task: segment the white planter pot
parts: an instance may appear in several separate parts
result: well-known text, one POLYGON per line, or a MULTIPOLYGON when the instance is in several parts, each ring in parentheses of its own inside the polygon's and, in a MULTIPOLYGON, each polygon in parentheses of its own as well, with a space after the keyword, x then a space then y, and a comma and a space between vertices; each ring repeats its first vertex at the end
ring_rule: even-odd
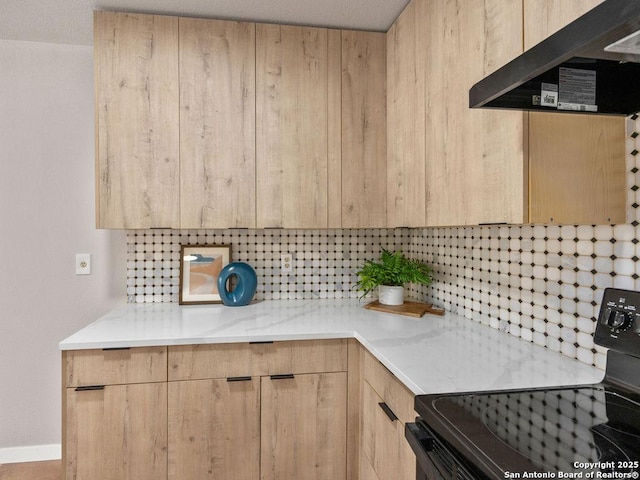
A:
POLYGON ((381 285, 378 287, 379 291, 379 303, 386 305, 402 305, 404 302, 404 286, 389 286, 381 285))

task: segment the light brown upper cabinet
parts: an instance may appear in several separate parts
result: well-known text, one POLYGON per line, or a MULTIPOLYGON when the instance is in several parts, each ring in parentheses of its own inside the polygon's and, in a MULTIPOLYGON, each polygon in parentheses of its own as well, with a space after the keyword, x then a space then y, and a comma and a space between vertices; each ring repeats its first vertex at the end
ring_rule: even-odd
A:
POLYGON ((94 12, 94 52, 96 93, 96 219, 98 228, 130 228, 179 227, 179 107, 178 54, 178 18, 162 16, 105 12, 94 12))
POLYGON ((424 101, 425 59, 428 51, 432 48, 427 44, 419 45, 418 35, 420 27, 415 9, 423 5, 413 0, 407 6, 387 33, 387 222, 390 227, 403 226, 414 227, 426 225, 425 206, 426 179, 425 174, 425 144, 424 127, 425 105, 424 101))
POLYGON ((386 227, 386 35, 379 33, 137 14, 95 12, 97 223, 99 228, 133 229, 144 228, 331 228, 386 227))
MULTIPOLYGON (((342 149, 341 183, 330 177, 330 182, 341 186, 341 225, 336 225, 345 228, 386 227, 386 124, 386 34, 358 31, 342 31, 342 131, 332 132, 330 127, 330 135, 341 135, 342 149)), ((330 195, 333 187, 330 183, 330 195)))
POLYGON ((522 23, 522 7, 520 3, 494 0, 471 0, 459 9, 456 3, 443 0, 412 0, 387 34, 388 123, 388 221, 390 226, 417 226, 470 225, 489 222, 521 223, 525 201, 523 135, 525 123, 523 113, 479 110, 471 112, 468 107, 468 90, 472 84, 521 53, 522 23))
POLYGON ((328 226, 329 202, 328 188, 329 176, 329 152, 340 152, 340 138, 336 136, 329 137, 328 126, 339 119, 339 103, 328 99, 340 98, 329 94, 329 87, 338 87, 340 71, 340 32, 321 28, 258 24, 256 34, 256 122, 256 129, 257 227, 323 228, 328 226))
MULTIPOLYGON (((626 221, 625 207, 626 193, 625 182, 624 117, 541 113, 532 111, 529 115, 529 145, 530 223, 550 223, 601 224, 622 223, 626 221)), ((599 4, 603 0, 584 0, 569 2, 558 0, 524 0, 524 49, 529 49, 573 20, 599 4)))
POLYGON ((97 163, 98 173, 97 215, 99 228, 151 228, 155 227, 196 228, 255 227, 255 24, 149 15, 95 12, 95 28, 97 119, 97 163))
POLYGON ((416 6, 416 16, 420 25, 428 25, 417 29, 418 45, 428 45, 428 52, 423 48, 416 48, 420 65, 425 64, 425 80, 426 210, 426 224, 431 225, 473 225, 498 222, 520 223, 524 220, 526 185, 525 181, 526 157, 524 150, 525 113, 519 112, 480 110, 470 110, 468 106, 468 91, 472 85, 522 52, 522 6, 520 2, 505 2, 501 0, 470 0, 461 8, 454 2, 442 0, 418 0, 416 6))
POLYGON ((331 227, 386 227, 386 205, 383 200, 386 184, 385 35, 380 33, 331 30, 316 28, 241 23, 180 18, 180 92, 181 228, 274 227, 322 228, 331 227))
POLYGON ((180 136, 181 228, 212 228, 255 227, 255 24, 203 19, 179 18, 180 71, 180 136))
POLYGON ((570 3, 582 6, 569 8, 561 1, 506 2, 498 0, 471 0, 461 9, 444 0, 413 0, 387 33, 388 129, 388 220, 389 226, 424 226, 476 225, 486 223, 615 223, 624 220, 624 122, 619 118, 589 117, 561 114, 530 114, 516 111, 468 109, 468 92, 471 86, 598 2, 591 0, 570 3), (543 27, 554 22, 553 28, 543 27))

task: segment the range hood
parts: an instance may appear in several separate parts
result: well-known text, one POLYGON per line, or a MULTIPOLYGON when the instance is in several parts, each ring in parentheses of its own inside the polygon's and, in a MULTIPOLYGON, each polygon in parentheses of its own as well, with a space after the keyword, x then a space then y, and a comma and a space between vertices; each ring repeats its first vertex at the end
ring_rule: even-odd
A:
POLYGON ((606 0, 579 18, 474 85, 469 91, 469 103, 471 108, 488 108, 614 115, 629 115, 640 111, 640 0, 606 0))

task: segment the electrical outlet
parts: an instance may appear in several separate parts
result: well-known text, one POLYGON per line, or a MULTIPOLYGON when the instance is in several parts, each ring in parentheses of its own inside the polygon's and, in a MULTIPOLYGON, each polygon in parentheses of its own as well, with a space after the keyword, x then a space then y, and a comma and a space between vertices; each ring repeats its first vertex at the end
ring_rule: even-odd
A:
POLYGON ((282 253, 281 256, 281 273, 292 273, 293 271, 293 257, 291 253, 282 253))
POLYGON ((76 275, 91 275, 91 254, 76 254, 75 267, 76 275))

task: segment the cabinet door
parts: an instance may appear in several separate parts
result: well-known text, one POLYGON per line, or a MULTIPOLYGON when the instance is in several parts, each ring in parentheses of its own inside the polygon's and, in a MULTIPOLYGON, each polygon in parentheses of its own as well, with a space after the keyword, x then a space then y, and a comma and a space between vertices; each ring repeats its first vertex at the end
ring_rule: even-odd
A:
POLYGON ((387 181, 386 168, 386 47, 385 34, 359 31, 342 31, 342 189, 341 193, 342 205, 341 228, 386 227, 386 185, 387 181))
POLYGON ((624 223, 626 218, 626 193, 624 119, 619 117, 530 112, 530 131, 529 149, 530 167, 530 223, 601 224, 624 223))
POLYGON ((328 42, 329 36, 340 33, 320 28, 257 24, 256 29, 256 98, 256 145, 257 227, 314 228, 327 228, 328 221, 329 142, 341 142, 337 136, 328 137, 328 124, 339 120, 339 111, 334 110, 335 102, 329 103, 329 84, 339 86, 339 62, 331 62, 334 71, 329 72, 329 58, 337 52, 339 58, 340 42, 328 42), (328 82, 328 75, 337 75, 338 82, 328 82), (329 52, 329 44, 335 51, 329 52))
POLYGON ((97 228, 126 228, 179 227, 179 143, 178 18, 164 16, 104 12, 94 12, 94 50, 96 97, 96 126, 97 228))
POLYGON ((416 473, 416 463, 415 456, 404 436, 404 424, 397 419, 391 419, 381 406, 383 401, 367 382, 363 382, 362 440, 363 470, 367 472, 366 462, 370 464, 372 469, 380 480, 414 480, 416 473))
POLYGON ((66 388, 66 401, 65 470, 67 479, 82 480, 156 480, 167 476, 167 383, 141 384, 107 386, 97 390, 78 391, 72 388, 66 388))
MULTIPOLYGON (((622 117, 531 112, 529 116, 529 168, 530 200, 529 223, 611 224, 626 222, 626 197, 624 121, 622 117)), ((570 22, 602 2, 602 0, 583 0, 568 2, 560 0, 524 0, 524 29, 525 49, 529 49, 570 22)))
POLYGON ((387 33, 387 192, 387 222, 390 227, 406 226, 411 227, 425 226, 428 222, 426 218, 425 203, 426 188, 425 165, 425 89, 424 54, 432 49, 428 43, 418 44, 421 29, 426 27, 418 22, 416 10, 421 7, 420 2, 413 0, 406 7, 387 33))
POLYGON ((169 442, 168 447, 169 479, 178 480, 228 479, 241 480, 259 480, 260 434, 260 379, 255 377, 240 381, 229 381, 225 379, 169 382, 169 442))
POLYGON ((185 188, 181 188, 181 228, 220 228, 255 227, 255 24, 203 19, 180 18, 180 179, 185 188))
POLYGON ((261 432, 262 437, 261 464, 261 480, 295 479, 316 480, 335 480, 346 479, 346 426, 347 376, 346 372, 297 375, 292 378, 282 379, 262 378, 261 432))
POLYGON ((524 146, 525 113, 493 110, 468 109, 468 93, 471 86, 496 69, 522 53, 522 2, 505 2, 501 0, 473 0, 464 3, 464 8, 459 8, 459 3, 442 0, 417 0, 417 13, 420 25, 421 45, 426 45, 422 52, 426 66, 426 220, 430 226, 471 225, 500 222, 517 223, 523 222, 526 211, 526 168, 524 146))

